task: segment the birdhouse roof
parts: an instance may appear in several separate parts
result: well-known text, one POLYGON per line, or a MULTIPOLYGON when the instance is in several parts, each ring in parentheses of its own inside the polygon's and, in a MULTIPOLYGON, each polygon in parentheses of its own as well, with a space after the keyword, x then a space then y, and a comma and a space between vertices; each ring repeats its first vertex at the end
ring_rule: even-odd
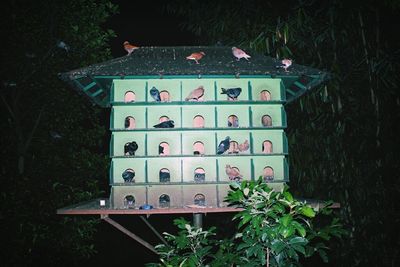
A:
POLYGON ((290 102, 329 79, 329 74, 314 68, 308 67, 294 63, 289 67, 287 72, 282 68, 277 68, 281 61, 243 48, 251 57, 248 61, 243 58, 239 61, 233 56, 231 47, 213 46, 181 46, 179 47, 141 47, 133 52, 130 56, 124 56, 60 74, 60 78, 68 83, 75 89, 89 97, 93 102, 103 107, 109 106, 112 81, 116 79, 143 78, 180 78, 177 76, 187 76, 201 78, 211 77, 215 78, 222 77, 235 77, 239 79, 243 77, 262 77, 281 78, 286 90, 286 101, 290 102), (192 60, 186 59, 192 52, 202 52, 206 54, 197 64, 192 60))

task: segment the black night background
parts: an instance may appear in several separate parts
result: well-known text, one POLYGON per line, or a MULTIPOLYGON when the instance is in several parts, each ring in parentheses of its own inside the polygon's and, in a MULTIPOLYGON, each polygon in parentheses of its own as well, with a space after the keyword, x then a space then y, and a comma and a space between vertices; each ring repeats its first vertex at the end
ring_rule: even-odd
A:
MULTIPOLYGON (((109 172, 110 110, 97 107, 60 80, 57 74, 126 55, 122 44, 126 40, 137 46, 236 46, 271 57, 291 57, 296 63, 327 71, 332 74, 331 80, 287 106, 290 178, 289 188, 295 196, 336 201, 342 205, 337 214, 350 234, 342 240, 331 239, 328 263, 323 263, 317 256, 300 261, 305 266, 400 266, 399 195, 400 101, 399 78, 400 36, 397 32, 400 2, 395 0, 337 1, 292 0, 288 1, 230 1, 116 1, 100 0, 42 1, 7 0, 2 3, 1 30, 2 41, 0 79, 1 170, 0 218, 1 240, 0 261, 2 266, 139 266, 158 261, 158 257, 135 241, 95 216, 56 215, 57 209, 91 199, 109 197, 109 172)), ((117 215, 114 219, 153 245, 161 243, 139 217, 117 215)), ((216 226, 221 235, 231 235, 236 227, 231 214, 207 214, 204 218, 204 227, 216 226)), ((160 232, 176 232, 173 219, 183 217, 191 222, 192 215, 152 215, 147 219, 160 232)))

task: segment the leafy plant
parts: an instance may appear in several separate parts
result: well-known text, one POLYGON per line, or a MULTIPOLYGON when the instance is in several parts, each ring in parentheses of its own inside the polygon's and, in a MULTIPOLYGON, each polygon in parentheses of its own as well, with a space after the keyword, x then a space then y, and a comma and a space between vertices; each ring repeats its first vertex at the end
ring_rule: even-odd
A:
POLYGON ((239 245, 237 247, 238 253, 242 255, 243 260, 248 263, 242 266, 262 266, 289 266, 298 264, 301 256, 309 257, 318 252, 326 263, 328 260, 326 252, 328 248, 321 240, 329 240, 331 236, 341 237, 345 232, 336 218, 332 223, 320 230, 314 228, 312 222, 319 213, 326 214, 330 214, 329 208, 324 208, 318 213, 311 207, 303 202, 296 200, 288 190, 286 185, 281 192, 276 191, 269 187, 260 177, 257 181, 243 181, 241 184, 235 183, 231 185, 232 191, 229 192, 227 199, 229 202, 243 208, 243 210, 234 216, 234 219, 239 220, 237 237, 239 245))
POLYGON ((320 255, 324 261, 328 262, 327 251, 328 247, 325 243, 333 237, 341 238, 346 232, 336 217, 322 228, 314 227, 313 221, 320 215, 332 215, 332 211, 329 207, 329 202, 321 211, 316 211, 308 205, 295 199, 285 186, 282 191, 276 191, 271 188, 260 178, 256 181, 245 181, 231 184, 231 190, 226 199, 230 204, 243 209, 232 218, 238 221, 237 230, 233 237, 229 239, 219 240, 215 239, 216 227, 205 230, 201 228, 194 228, 185 219, 178 219, 174 221, 180 230, 176 236, 168 233, 163 233, 170 244, 155 246, 160 255, 161 264, 150 264, 147 266, 185 266, 189 267, 200 266, 290 266, 299 265, 301 257, 310 257, 316 253, 320 255))

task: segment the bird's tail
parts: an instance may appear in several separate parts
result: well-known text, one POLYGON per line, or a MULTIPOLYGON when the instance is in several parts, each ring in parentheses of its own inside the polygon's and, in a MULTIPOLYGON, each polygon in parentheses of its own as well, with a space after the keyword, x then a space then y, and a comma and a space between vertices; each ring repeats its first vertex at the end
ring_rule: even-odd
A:
POLYGON ((225 88, 221 88, 222 91, 221 94, 227 94, 227 90, 225 88))

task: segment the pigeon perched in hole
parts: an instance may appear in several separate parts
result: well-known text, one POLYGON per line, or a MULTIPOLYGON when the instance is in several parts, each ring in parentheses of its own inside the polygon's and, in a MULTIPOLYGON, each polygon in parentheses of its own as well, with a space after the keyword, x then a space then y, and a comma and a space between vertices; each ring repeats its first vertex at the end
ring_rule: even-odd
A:
POLYGON ((230 145, 230 140, 231 140, 229 136, 226 137, 226 138, 219 143, 217 150, 217 154, 222 154, 228 150, 230 145))
POLYGON ((228 119, 228 127, 232 127, 235 128, 239 127, 239 125, 238 118, 235 116, 230 116, 228 119))
POLYGON ((160 170, 159 175, 160 182, 170 182, 170 173, 167 171, 160 170))
POLYGON ((249 148, 249 144, 248 140, 245 140, 244 143, 238 145, 240 146, 238 147, 240 152, 243 152, 248 150, 249 148))
POLYGON ((150 94, 154 100, 158 102, 161 101, 160 93, 158 89, 157 88, 153 86, 150 91, 150 94))
POLYGON ((153 126, 153 127, 158 128, 174 128, 174 121, 172 120, 167 120, 153 126))
POLYGON ((134 156, 137 149, 138 149, 138 147, 137 143, 134 141, 130 142, 128 142, 124 147, 124 151, 125 155, 134 156))
POLYGON ((188 60, 193 60, 197 63, 195 64, 199 64, 199 62, 198 61, 206 54, 203 52, 197 52, 193 53, 185 58, 188 60))
POLYGON ((222 91, 221 94, 226 94, 228 96, 229 100, 237 100, 237 98, 240 94, 242 90, 241 88, 237 87, 235 88, 221 88, 222 91))
POLYGON ((125 119, 124 126, 125 128, 129 128, 130 124, 130 118, 128 117, 126 118, 125 119))
POLYGON ((194 177, 194 181, 197 182, 204 182, 205 180, 205 173, 195 173, 194 177))
POLYGON ((282 65, 279 65, 275 67, 278 68, 284 68, 285 72, 288 72, 287 68, 288 69, 292 64, 292 60, 290 59, 284 59, 281 61, 282 65))
POLYGON ((240 181, 243 177, 240 173, 237 168, 232 167, 228 164, 227 164, 225 169, 226 173, 227 174, 229 179, 233 181, 240 181))
POLYGON ((199 86, 198 88, 193 90, 185 99, 185 101, 191 101, 189 100, 199 101, 199 97, 200 99, 204 94, 204 90, 203 86, 199 86))
POLYGON ((134 182, 135 172, 133 170, 129 169, 125 170, 122 174, 122 178, 123 178, 125 183, 130 183, 134 182))
POLYGON ((237 61, 240 61, 241 58, 245 58, 247 60, 249 60, 247 59, 252 57, 245 52, 239 48, 235 47, 232 47, 232 51, 233 55, 237 58, 237 61))
POLYGON ((268 175, 264 175, 263 178, 265 182, 269 182, 274 180, 274 176, 268 175))
POLYGON ((159 152, 158 150, 159 154, 160 155, 164 153, 164 147, 160 145, 159 146, 159 152))
POLYGON ((135 203, 135 198, 131 195, 125 197, 126 203, 131 209, 134 205, 135 203))
POLYGON ((127 56, 130 56, 133 51, 139 48, 140 47, 134 46, 136 45, 132 45, 127 41, 126 40, 123 44, 124 48, 128 53, 127 56))

